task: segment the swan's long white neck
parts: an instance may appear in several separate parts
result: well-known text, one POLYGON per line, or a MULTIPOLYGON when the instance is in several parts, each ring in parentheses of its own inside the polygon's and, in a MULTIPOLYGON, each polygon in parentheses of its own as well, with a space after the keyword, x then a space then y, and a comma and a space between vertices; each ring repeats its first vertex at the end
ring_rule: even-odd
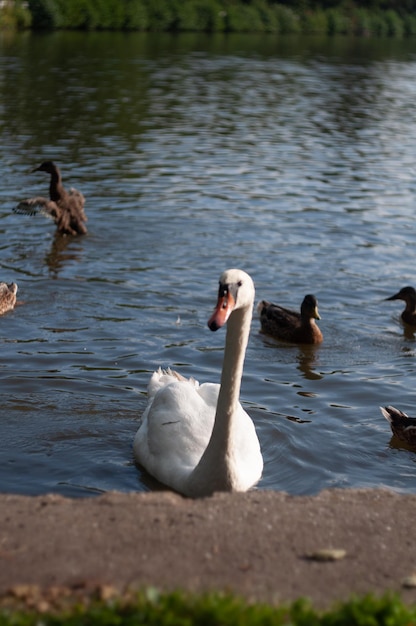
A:
POLYGON ((232 428, 232 418, 235 413, 239 399, 245 354, 249 336, 252 313, 250 308, 234 310, 228 321, 221 377, 221 385, 218 400, 214 425, 213 432, 211 439, 215 436, 218 440, 223 440, 228 447, 230 440, 230 432, 232 428))
POLYGON ((234 443, 233 430, 234 417, 238 406, 245 354, 249 336, 252 316, 252 305, 243 308, 235 309, 231 314, 227 323, 227 328, 220 389, 212 434, 208 445, 199 463, 189 477, 187 495, 209 495, 216 491, 223 491, 238 490, 233 471, 233 447, 234 443))

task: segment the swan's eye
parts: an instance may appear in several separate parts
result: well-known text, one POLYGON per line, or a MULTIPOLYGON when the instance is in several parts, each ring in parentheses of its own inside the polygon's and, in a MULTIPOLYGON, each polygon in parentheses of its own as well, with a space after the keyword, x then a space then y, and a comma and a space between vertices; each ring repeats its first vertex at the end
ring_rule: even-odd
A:
POLYGON ((243 283, 241 279, 239 282, 238 280, 237 286, 240 287, 241 287, 243 283))

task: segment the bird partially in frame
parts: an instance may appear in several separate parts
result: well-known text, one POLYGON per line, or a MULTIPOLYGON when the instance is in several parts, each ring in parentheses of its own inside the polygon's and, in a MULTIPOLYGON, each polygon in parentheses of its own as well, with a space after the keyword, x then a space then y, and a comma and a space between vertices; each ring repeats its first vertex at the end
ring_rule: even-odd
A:
POLYGON ((411 446, 416 446, 416 418, 410 417, 402 411, 392 406, 388 406, 384 407, 380 407, 382 414, 390 424, 391 429, 393 434, 399 439, 406 442, 411 446))
POLYGON ((301 305, 300 312, 291 310, 264 300, 260 301, 257 308, 260 317, 261 331, 266 334, 278 339, 290 342, 302 344, 317 344, 323 342, 323 336, 321 331, 317 325, 315 320, 321 320, 318 310, 318 305, 316 297, 311 294, 307 294, 304 298, 301 305))
POLYGON ((32 172, 42 171, 50 174, 49 199, 44 197, 36 197, 27 199, 22 201, 14 208, 14 212, 24 214, 32 215, 41 214, 53 219, 57 227, 57 232, 64 235, 82 235, 88 233, 85 224, 88 220, 84 210, 85 198, 81 192, 73 188, 68 191, 64 188, 60 171, 56 164, 51 161, 43 161, 41 165, 33 169, 32 172))
POLYGON ((11 282, 13 283, 0 282, 0 315, 12 310, 16 303, 16 296, 18 289, 17 283, 11 282))
POLYGON ((402 311, 401 316, 402 321, 410 325, 416 326, 416 290, 411 286, 407 286, 402 288, 395 294, 385 299, 387 301, 400 300, 404 301, 406 305, 404 310, 402 311))

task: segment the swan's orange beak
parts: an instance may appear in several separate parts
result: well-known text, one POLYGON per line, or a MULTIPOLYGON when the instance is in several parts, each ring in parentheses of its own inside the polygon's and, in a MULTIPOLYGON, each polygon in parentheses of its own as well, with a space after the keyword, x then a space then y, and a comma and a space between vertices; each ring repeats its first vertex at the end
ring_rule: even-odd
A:
POLYGON ((229 317, 235 306, 235 302, 234 298, 228 290, 222 291, 220 289, 220 295, 219 295, 216 307, 212 315, 208 321, 208 326, 210 330, 215 331, 222 327, 227 321, 229 317))

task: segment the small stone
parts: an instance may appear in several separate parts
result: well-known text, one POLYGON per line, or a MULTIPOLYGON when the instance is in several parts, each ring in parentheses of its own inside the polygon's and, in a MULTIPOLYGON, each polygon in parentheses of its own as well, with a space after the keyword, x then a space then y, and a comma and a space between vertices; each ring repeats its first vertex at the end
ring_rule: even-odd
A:
POLYGON ((108 601, 117 596, 117 592, 116 588, 110 585, 109 585, 104 584, 99 586, 97 590, 97 594, 100 600, 106 602, 104 601, 108 601))
POLYGON ((402 584, 403 587, 408 588, 416 588, 416 574, 412 574, 403 579, 402 584))
POLYGON ((23 584, 17 584, 12 587, 8 590, 9 594, 17 598, 22 599, 26 599, 40 595, 39 594, 39 588, 37 585, 23 584))
POLYGON ((324 548, 325 549, 320 549, 312 552, 306 555, 307 559, 323 562, 335 561, 343 559, 347 555, 346 550, 342 549, 324 548))

